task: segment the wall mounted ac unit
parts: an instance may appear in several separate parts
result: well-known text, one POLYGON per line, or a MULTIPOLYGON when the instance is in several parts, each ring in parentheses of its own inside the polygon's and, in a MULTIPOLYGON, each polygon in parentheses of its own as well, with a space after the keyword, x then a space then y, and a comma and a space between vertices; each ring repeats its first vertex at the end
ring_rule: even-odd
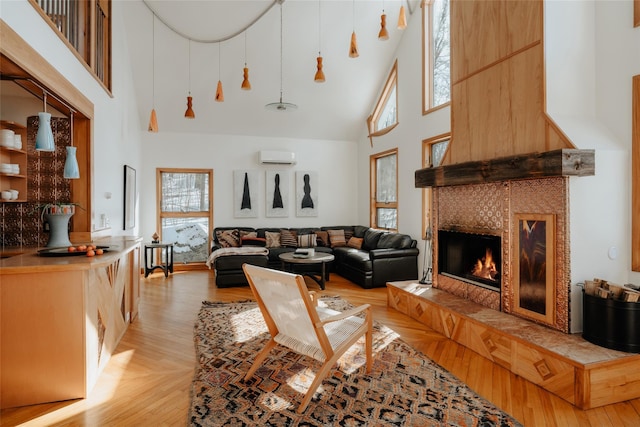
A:
POLYGON ((259 152, 259 160, 261 164, 271 164, 288 165, 292 165, 296 164, 295 154, 294 152, 280 151, 273 151, 263 150, 259 152))

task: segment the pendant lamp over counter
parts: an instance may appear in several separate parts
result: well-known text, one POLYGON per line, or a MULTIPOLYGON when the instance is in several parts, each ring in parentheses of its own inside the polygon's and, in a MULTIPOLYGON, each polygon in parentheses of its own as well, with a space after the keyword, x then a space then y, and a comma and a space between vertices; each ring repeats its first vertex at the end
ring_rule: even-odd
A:
POLYGON ((73 144, 73 109, 70 113, 70 146, 66 146, 66 159, 64 167, 63 178, 68 179, 79 179, 80 177, 79 168, 76 156, 76 148, 73 144))
POLYGON ((51 126, 51 114, 46 112, 47 101, 46 103, 47 96, 47 92, 44 91, 43 101, 44 105, 44 111, 38 113, 39 120, 38 129, 36 136, 36 141, 35 148, 37 151, 50 152, 55 152, 55 146, 53 134, 51 126))

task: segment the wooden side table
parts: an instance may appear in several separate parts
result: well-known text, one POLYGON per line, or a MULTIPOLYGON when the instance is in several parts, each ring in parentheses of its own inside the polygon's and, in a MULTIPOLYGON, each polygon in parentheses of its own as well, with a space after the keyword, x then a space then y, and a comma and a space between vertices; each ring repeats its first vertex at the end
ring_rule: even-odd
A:
POLYGON ((162 269, 166 278, 169 273, 173 273, 173 243, 161 243, 146 243, 144 246, 144 260, 145 278, 156 269, 162 269), (154 253, 157 248, 160 252, 158 264, 154 264, 154 253))

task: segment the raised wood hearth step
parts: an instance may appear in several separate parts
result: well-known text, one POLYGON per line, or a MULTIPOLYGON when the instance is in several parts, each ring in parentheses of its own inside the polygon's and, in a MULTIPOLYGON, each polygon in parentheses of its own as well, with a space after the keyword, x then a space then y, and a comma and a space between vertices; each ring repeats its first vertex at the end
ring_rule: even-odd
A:
POLYGON ((490 360, 582 409, 589 409, 640 397, 640 370, 636 369, 640 361, 640 355, 612 350, 592 344, 578 335, 566 334, 518 317, 488 308, 440 290, 423 286, 416 281, 387 282, 387 293, 388 305, 490 360))

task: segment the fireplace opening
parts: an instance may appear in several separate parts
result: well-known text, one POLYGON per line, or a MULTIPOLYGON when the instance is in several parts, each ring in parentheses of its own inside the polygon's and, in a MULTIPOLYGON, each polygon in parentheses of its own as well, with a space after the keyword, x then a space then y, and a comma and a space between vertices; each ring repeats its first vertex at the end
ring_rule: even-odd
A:
POLYGON ((500 292, 501 287, 501 237, 492 235, 476 234, 445 230, 438 230, 438 272, 445 275, 492 290, 500 292))

